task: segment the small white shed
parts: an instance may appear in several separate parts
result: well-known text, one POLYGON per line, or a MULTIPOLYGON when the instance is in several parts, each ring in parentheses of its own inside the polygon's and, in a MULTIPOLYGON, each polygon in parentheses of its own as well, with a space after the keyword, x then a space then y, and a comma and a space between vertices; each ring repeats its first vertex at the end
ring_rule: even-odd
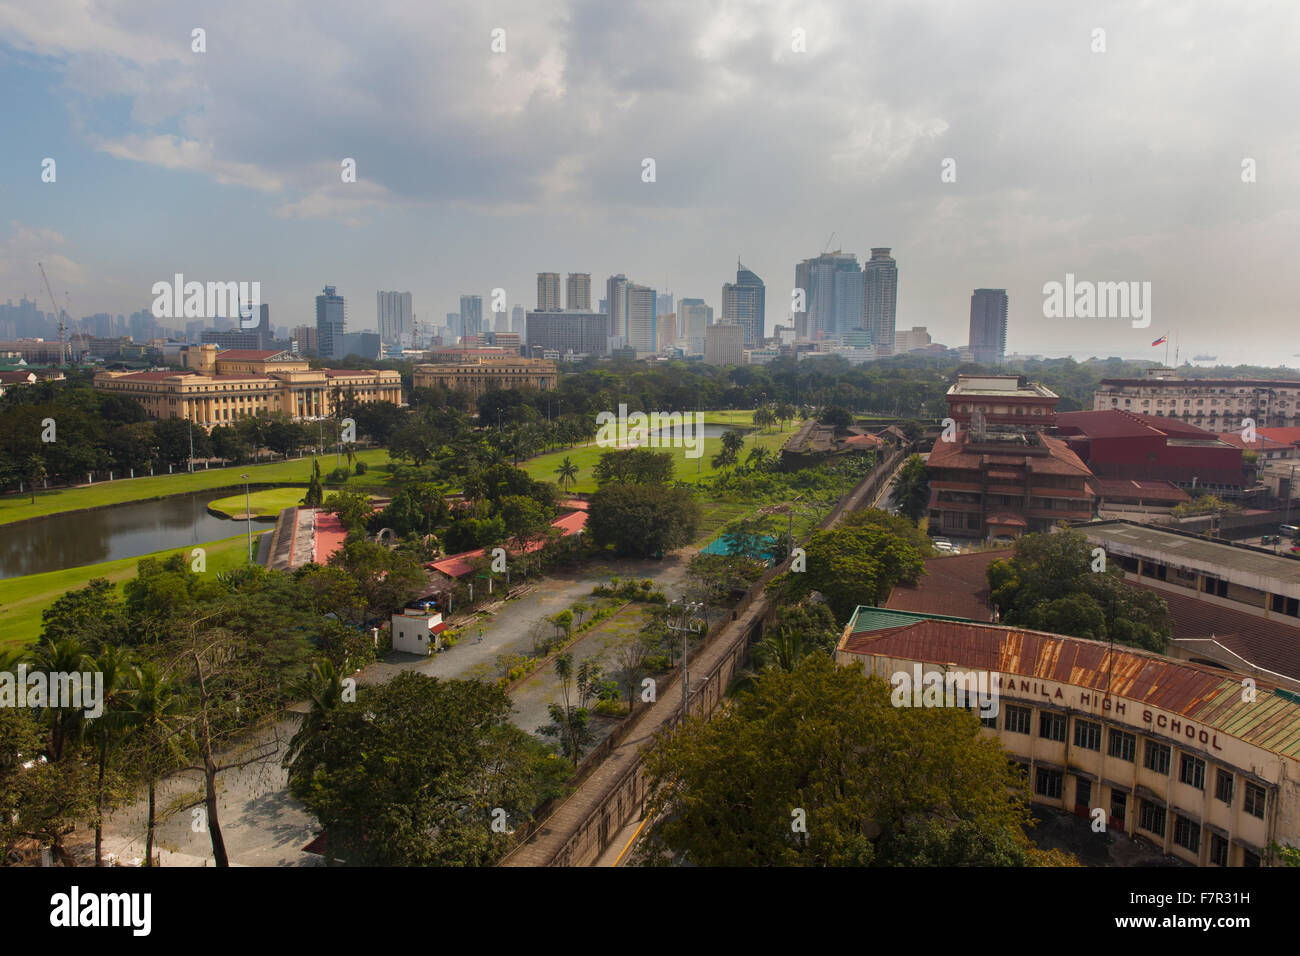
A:
POLYGON ((409 654, 427 655, 439 646, 438 635, 448 627, 442 620, 441 612, 433 612, 420 608, 407 608, 402 613, 392 615, 391 629, 393 650, 409 654))

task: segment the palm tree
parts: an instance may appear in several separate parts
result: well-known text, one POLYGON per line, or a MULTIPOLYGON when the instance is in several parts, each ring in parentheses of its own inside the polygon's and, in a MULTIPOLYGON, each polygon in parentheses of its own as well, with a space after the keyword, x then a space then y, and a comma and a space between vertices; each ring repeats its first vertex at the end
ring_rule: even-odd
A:
POLYGON ((310 701, 310 708, 287 748, 282 761, 282 766, 288 769, 291 783, 309 774, 331 718, 343 699, 342 677, 328 659, 322 659, 313 663, 308 674, 299 685, 299 692, 310 701), (302 755, 307 755, 307 759, 300 761, 302 755))
POLYGON ((771 451, 767 448, 755 445, 751 449, 745 461, 746 466, 758 469, 764 468, 769 462, 771 458, 771 451))
POLYGON ((738 456, 744 445, 745 441, 743 433, 738 430, 733 428, 724 433, 721 438, 721 442, 723 451, 729 453, 733 460, 738 456))
MULTIPOLYGON (((57 641, 46 639, 32 654, 32 668, 49 674, 80 675, 87 656, 80 642, 73 637, 57 641)), ((80 705, 72 706, 73 701, 66 701, 64 706, 53 700, 48 700, 43 712, 44 719, 50 723, 49 749, 51 762, 58 762, 62 757, 66 739, 78 729, 84 711, 80 705)))
POLYGON ((569 488, 576 480, 578 473, 578 468, 567 455, 555 470, 562 488, 567 492, 569 488))
POLYGON ((38 455, 33 455, 29 458, 26 471, 26 475, 31 485, 31 503, 35 504, 37 485, 47 477, 47 470, 43 458, 38 455))
POLYGON ((157 784, 164 774, 180 762, 181 755, 178 732, 185 710, 168 676, 160 670, 154 661, 132 670, 132 694, 123 713, 124 723, 142 746, 142 764, 148 784, 148 807, 145 866, 153 866, 153 849, 156 824, 156 796, 157 784))
POLYGON ((110 645, 105 647, 97 659, 87 660, 87 665, 102 676, 102 696, 100 704, 101 715, 92 719, 90 730, 98 751, 98 771, 96 787, 95 848, 95 866, 101 866, 106 772, 110 753, 121 739, 126 729, 125 711, 130 705, 132 667, 129 651, 110 645))

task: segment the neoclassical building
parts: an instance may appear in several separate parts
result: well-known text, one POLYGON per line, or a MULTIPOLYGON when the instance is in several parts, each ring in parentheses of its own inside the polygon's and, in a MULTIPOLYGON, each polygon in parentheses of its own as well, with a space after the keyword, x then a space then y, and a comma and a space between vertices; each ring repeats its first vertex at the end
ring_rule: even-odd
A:
POLYGON ((182 418, 207 427, 261 414, 282 413, 296 419, 313 419, 331 416, 337 403, 349 395, 361 402, 386 401, 402 405, 400 374, 396 371, 311 369, 308 362, 285 351, 228 350, 220 353, 213 344, 182 349, 183 370, 176 371, 96 373, 94 387, 138 400, 153 419, 182 418))

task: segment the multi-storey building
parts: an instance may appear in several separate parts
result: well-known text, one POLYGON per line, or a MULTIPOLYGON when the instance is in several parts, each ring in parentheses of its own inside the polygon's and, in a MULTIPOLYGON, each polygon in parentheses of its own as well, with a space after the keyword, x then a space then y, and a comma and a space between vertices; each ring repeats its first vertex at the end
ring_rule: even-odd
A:
POLYGON ((316 297, 317 352, 322 358, 339 359, 345 357, 343 338, 346 326, 346 307, 344 297, 337 295, 335 287, 325 286, 322 294, 316 297))
POLYGON ((704 355, 704 363, 714 365, 742 365, 744 360, 744 331, 741 326, 723 322, 719 322, 708 327, 706 331, 706 341, 704 355))
POLYGON ((395 371, 313 369, 287 351, 258 351, 230 350, 219 353, 214 345, 183 347, 184 369, 177 371, 135 372, 98 372, 93 387, 138 400, 152 419, 182 418, 207 427, 257 415, 282 413, 296 419, 313 419, 331 416, 346 396, 362 402, 386 401, 401 405, 401 375, 395 371))
POLYGON ((635 349, 639 357, 655 353, 658 347, 657 334, 657 295, 654 289, 634 283, 628 283, 626 289, 626 328, 624 333, 627 347, 635 349))
POLYGON ((657 327, 659 351, 664 351, 673 347, 677 341, 678 335, 677 317, 675 313, 670 312, 666 314, 661 313, 657 317, 657 327))
POLYGON ((765 331, 765 285, 757 275, 737 261, 736 283, 725 283, 722 288, 722 320, 727 323, 738 325, 743 329, 745 348, 752 348, 761 344, 765 331))
POLYGON ((926 327, 913 327, 908 331, 897 331, 895 338, 895 353, 905 353, 910 351, 927 349, 933 344, 932 339, 926 327))
POLYGON ((511 357, 507 358, 481 358, 471 363, 422 365, 416 366, 413 372, 414 387, 430 387, 437 385, 477 397, 491 390, 530 388, 541 390, 555 389, 557 383, 558 371, 555 362, 543 359, 511 357))
POLYGON ((400 344, 408 339, 413 329, 412 297, 410 292, 377 291, 377 316, 379 337, 384 344, 400 344))
POLYGON ((526 316, 526 330, 525 339, 530 349, 553 350, 562 355, 570 352, 579 355, 605 355, 608 350, 609 317, 601 313, 566 311, 555 312, 528 312, 526 316))
POLYGON ((862 326, 871 332, 873 347, 880 356, 893 354, 896 323, 897 284, 897 262, 891 257, 889 248, 872 248, 870 260, 863 264, 863 297, 862 326))
POLYGON ((934 681, 954 694, 943 703, 971 708, 987 736, 995 737, 1021 767, 1033 801, 1094 819, 1099 808, 1111 831, 1143 839, 1167 855, 1203 866, 1258 866, 1267 859, 1270 844, 1300 844, 1300 706, 1296 698, 1262 682, 1248 695, 1238 674, 1121 646, 1023 629, 860 607, 845 629, 836 651, 836 660, 893 682, 897 673, 934 681), (983 702, 956 694, 958 676, 966 688, 987 687, 983 702))
POLYGON ((537 311, 553 311, 562 309, 561 298, 560 277, 559 273, 549 272, 540 272, 537 276, 537 311))
POLYGON ((481 295, 461 295, 460 300, 459 325, 459 335, 464 336, 471 336, 480 334, 484 331, 483 326, 482 299, 481 295))
POLYGON ((1005 356, 1008 307, 1008 298, 1005 289, 975 289, 971 299, 969 329, 969 345, 974 361, 986 364, 1000 363, 1005 356))
POLYGON ((699 298, 683 298, 678 301, 679 336, 687 340, 689 351, 698 355, 704 352, 706 330, 713 322, 713 310, 705 304, 704 300, 699 298))
POLYGON ((566 283, 566 308, 570 310, 589 312, 591 308, 591 277, 589 273, 568 273, 566 283))
POLYGON ((1184 379, 1176 377, 1172 369, 1151 368, 1143 379, 1102 379, 1094 396, 1094 410, 1117 409, 1164 417, 1173 417, 1211 431, 1242 431, 1246 419, 1251 419, 1256 428, 1300 426, 1300 380, 1224 379, 1184 379))
MULTIPOLYGON (((844 312, 836 308, 837 277, 841 273, 862 274, 855 254, 844 254, 837 250, 799 263, 796 267, 796 288, 804 291, 805 312, 796 314, 796 329, 799 337, 814 339, 836 338, 848 328, 856 328, 862 324, 855 316, 846 328, 839 328, 837 317, 844 312)), ((857 283, 857 302, 862 306, 862 286, 860 278, 857 283)), ((845 280, 839 279, 840 289, 844 288, 845 280)))
POLYGON ((984 425, 993 428, 1002 426, 1041 428, 1054 426, 1059 396, 1039 383, 1029 383, 1024 376, 1010 375, 987 375, 975 376, 961 375, 946 395, 949 416, 962 426, 971 425, 977 411, 982 414, 984 425))
POLYGON ((629 284, 626 275, 619 274, 608 278, 606 300, 608 307, 608 337, 613 338, 626 338, 627 289, 629 284))

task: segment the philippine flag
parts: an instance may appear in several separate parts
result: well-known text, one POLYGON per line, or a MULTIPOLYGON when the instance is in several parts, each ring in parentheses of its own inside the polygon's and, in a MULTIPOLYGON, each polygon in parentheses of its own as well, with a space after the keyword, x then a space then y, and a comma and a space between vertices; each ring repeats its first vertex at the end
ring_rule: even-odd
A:
POLYGON ((1153 347, 1161 345, 1167 343, 1168 339, 1168 334, 1163 335, 1152 343, 1153 347))

